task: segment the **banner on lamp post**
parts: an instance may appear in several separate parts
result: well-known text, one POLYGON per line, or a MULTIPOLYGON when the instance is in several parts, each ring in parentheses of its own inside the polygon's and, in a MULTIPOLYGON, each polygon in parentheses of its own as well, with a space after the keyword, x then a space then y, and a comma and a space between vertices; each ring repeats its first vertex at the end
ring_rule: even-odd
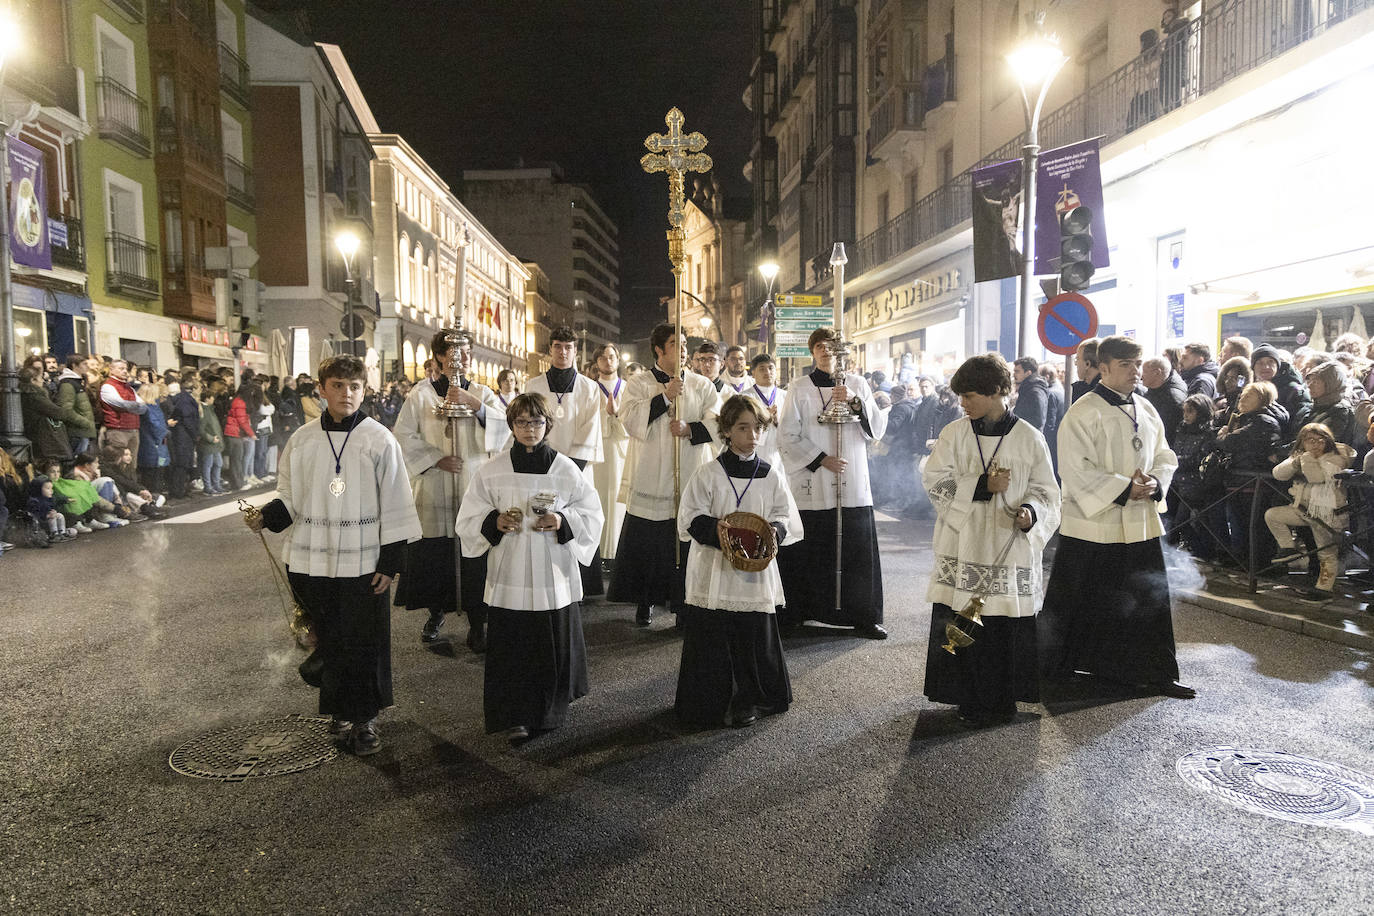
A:
POLYGON ((11 229, 10 242, 11 254, 16 264, 42 269, 52 269, 51 250, 46 209, 46 194, 43 158, 37 149, 20 140, 12 138, 8 142, 7 164, 9 169, 10 189, 9 209, 11 229))
POLYGON ((972 217, 975 283, 1019 276, 1021 271, 1022 160, 1016 159, 983 167, 971 171, 972 217))
POLYGON ((1105 268, 1110 264, 1105 224, 1098 137, 1041 153, 1038 159, 1035 231, 1035 274, 1040 275, 1058 274, 1061 269, 1061 245, 1060 216, 1067 211, 1081 207, 1087 207, 1091 215, 1091 262, 1094 268, 1105 268))

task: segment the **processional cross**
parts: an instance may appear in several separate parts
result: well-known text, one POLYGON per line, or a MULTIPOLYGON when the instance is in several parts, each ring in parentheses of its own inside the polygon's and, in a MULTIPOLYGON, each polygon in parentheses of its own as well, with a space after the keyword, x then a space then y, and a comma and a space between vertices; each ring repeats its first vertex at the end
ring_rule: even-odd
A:
MULTIPOLYGON (((711 157, 702 152, 708 142, 701 132, 681 133, 685 118, 679 109, 672 107, 665 117, 667 134, 651 134, 643 143, 650 153, 641 157, 640 164, 647 173, 666 172, 669 180, 668 240, 669 256, 675 280, 673 325, 675 336, 682 335, 681 313, 683 294, 685 179, 686 172, 708 173, 713 164, 711 157)), ((674 511, 675 517, 680 500, 680 440, 674 436, 674 511)), ((673 401, 673 419, 679 421, 681 397, 673 401)), ((680 543, 674 538, 677 566, 681 564, 680 543)), ((679 375, 684 367, 679 366, 679 375)))

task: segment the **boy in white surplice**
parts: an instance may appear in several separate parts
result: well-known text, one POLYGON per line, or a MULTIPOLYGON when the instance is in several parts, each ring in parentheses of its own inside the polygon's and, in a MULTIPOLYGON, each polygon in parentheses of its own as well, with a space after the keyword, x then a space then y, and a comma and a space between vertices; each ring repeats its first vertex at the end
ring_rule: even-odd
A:
POLYGON ((542 395, 526 393, 512 399, 506 417, 516 441, 510 450, 486 463, 475 475, 464 497, 456 528, 466 557, 488 556, 485 596, 489 615, 484 687, 485 728, 489 734, 504 732, 515 744, 567 723, 570 702, 587 693, 587 671, 579 603, 583 597, 580 565, 590 561, 600 540, 603 515, 596 492, 579 467, 549 446, 545 436, 558 422, 542 395))
POLYGON ((1060 494, 1042 432, 1006 409, 1013 382, 1006 361, 996 352, 970 358, 957 370, 950 383, 968 416, 945 426, 928 460, 923 480, 938 516, 931 545, 936 561, 926 597, 933 602, 924 691, 931 701, 959 706, 960 716, 978 726, 1012 720, 1018 702, 1039 702, 1035 614, 1041 591, 1043 548, 1059 524, 1060 494), (973 636, 974 642, 950 655, 943 647, 947 625, 952 622, 973 636), (983 601, 981 626, 954 615, 976 597, 983 601))

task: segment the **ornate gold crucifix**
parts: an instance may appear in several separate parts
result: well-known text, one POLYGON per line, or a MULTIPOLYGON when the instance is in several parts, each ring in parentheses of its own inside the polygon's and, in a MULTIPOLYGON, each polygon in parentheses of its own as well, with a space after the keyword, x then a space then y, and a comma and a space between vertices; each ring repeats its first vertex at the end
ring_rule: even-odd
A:
MULTIPOLYGON (((675 281, 673 324, 676 336, 682 336, 681 316, 683 293, 685 182, 685 174, 690 171, 704 173, 710 170, 713 164, 711 157, 702 152, 708 142, 701 132, 681 133, 685 118, 679 109, 672 107, 665 117, 668 134, 651 134, 643 143, 650 153, 641 157, 640 164, 647 173, 666 172, 669 180, 669 205, 668 216, 670 227, 667 231, 669 254, 675 281)), ((674 436, 674 516, 680 501, 680 439, 674 436)), ((673 420, 680 421, 681 397, 673 401, 673 420)), ((681 544, 674 538, 676 562, 681 565, 681 544)), ((679 353, 679 376, 684 371, 679 353)))

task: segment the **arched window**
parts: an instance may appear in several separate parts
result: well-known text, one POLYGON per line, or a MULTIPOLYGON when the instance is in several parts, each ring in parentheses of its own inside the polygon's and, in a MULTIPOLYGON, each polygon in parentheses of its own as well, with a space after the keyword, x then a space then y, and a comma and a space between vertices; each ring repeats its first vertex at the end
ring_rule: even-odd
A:
POLYGON ((438 314, 438 299, 436 287, 438 277, 434 253, 428 255, 426 274, 426 287, 428 302, 428 311, 432 314, 438 314))
POLYGON ((416 378, 415 350, 411 341, 405 340, 403 347, 403 364, 405 377, 412 380, 416 378))
POLYGON ((414 291, 412 306, 418 308, 423 309, 425 302, 425 290, 423 272, 423 253, 418 241, 414 246, 411 266, 414 291))
POLYGON ((396 262, 395 269, 397 292, 397 313, 400 314, 401 305, 410 303, 409 249, 408 236, 402 232, 399 242, 399 256, 396 262))
POLYGON ((417 346, 416 351, 415 358, 418 375, 424 375, 424 363, 429 359, 430 355, 425 345, 422 343, 417 346))

